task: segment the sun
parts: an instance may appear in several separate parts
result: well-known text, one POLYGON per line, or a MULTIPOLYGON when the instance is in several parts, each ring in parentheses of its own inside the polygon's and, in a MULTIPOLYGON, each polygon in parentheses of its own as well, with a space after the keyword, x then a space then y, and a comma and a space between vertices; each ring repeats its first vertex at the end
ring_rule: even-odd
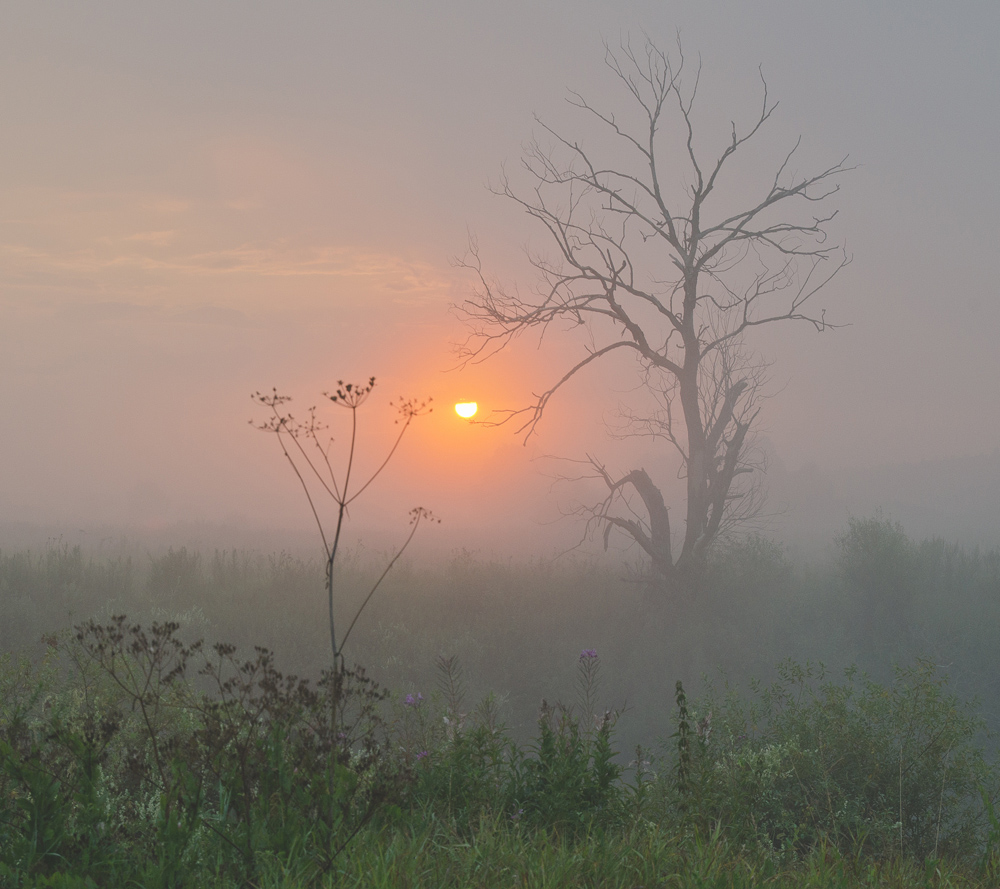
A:
POLYGON ((459 416, 470 420, 476 413, 478 409, 478 406, 476 402, 463 402, 455 404, 455 411, 459 416))

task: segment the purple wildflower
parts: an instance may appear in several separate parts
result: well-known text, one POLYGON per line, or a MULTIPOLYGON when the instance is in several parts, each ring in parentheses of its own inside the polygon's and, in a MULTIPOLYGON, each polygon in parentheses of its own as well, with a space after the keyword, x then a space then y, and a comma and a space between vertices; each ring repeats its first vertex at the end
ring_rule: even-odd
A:
POLYGON ((596 649, 584 649, 580 655, 580 660, 585 660, 594 659, 598 657, 596 649))
POLYGON ((417 753, 416 757, 417 761, 429 756, 429 751, 424 750, 417 753))

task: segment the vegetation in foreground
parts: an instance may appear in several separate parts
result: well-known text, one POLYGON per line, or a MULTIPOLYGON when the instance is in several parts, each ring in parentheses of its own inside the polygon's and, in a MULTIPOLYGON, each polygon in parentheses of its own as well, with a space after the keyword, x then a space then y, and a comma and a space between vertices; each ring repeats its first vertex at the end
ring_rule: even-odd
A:
MULTIPOLYGON (((347 658, 360 661, 381 685, 402 692, 425 693, 434 686, 436 657, 455 655, 464 664, 469 699, 477 700, 494 691, 513 738, 526 745, 534 735, 540 699, 562 698, 573 684, 575 656, 583 649, 598 648, 605 668, 600 706, 629 707, 615 734, 623 751, 670 736, 674 681, 680 679, 695 698, 708 692, 705 680, 723 674, 746 691, 749 676, 770 683, 779 678, 774 666, 786 658, 823 663, 835 677, 853 663, 884 685, 894 681, 894 666, 930 656, 941 668, 959 699, 976 700, 990 730, 1000 731, 1000 685, 996 681, 996 642, 1000 616, 1000 550, 969 549, 937 539, 913 541, 894 522, 877 517, 851 520, 825 557, 798 561, 775 542, 758 536, 734 540, 716 550, 701 588, 691 598, 666 597, 646 587, 621 565, 580 559, 525 564, 462 551, 439 563, 421 566, 404 557, 388 575, 352 632, 347 658)), ((193 637, 235 643, 245 659, 258 644, 272 650, 285 671, 314 678, 330 660, 323 564, 280 553, 175 549, 150 552, 134 544, 110 542, 97 552, 59 544, 39 550, 0 550, 0 650, 44 657, 43 635, 65 631, 90 618, 104 624, 116 613, 143 624, 178 622, 193 637)), ((339 614, 350 616, 362 605, 389 562, 382 553, 356 548, 339 556, 336 579, 339 614)))
MULTIPOLYGON (((995 628, 1000 618, 1000 553, 969 550, 937 540, 913 542, 897 524, 879 517, 851 521, 825 562, 796 564, 773 542, 752 536, 720 547, 695 598, 665 601, 620 570, 586 563, 514 565, 458 552, 447 565, 421 569, 402 561, 357 625, 351 649, 371 669, 322 674, 329 657, 322 600, 323 566, 289 557, 185 550, 98 558, 72 546, 0 554, 0 886, 226 886, 775 886, 997 885, 996 772, 992 737, 1000 707, 995 680, 995 628), (279 672, 278 665, 318 680, 304 682, 279 672), (691 696, 677 696, 678 677, 691 696), (958 704, 978 696, 978 709, 958 704)), ((364 601, 385 563, 355 550, 338 567, 337 587, 346 611, 364 601)))
POLYGON ((48 640, 49 654, 39 666, 5 655, 0 675, 0 883, 12 886, 509 886, 994 885, 997 873, 996 773, 977 743, 981 720, 950 693, 936 666, 921 660, 882 685, 853 670, 834 683, 819 670, 785 661, 776 682, 741 693, 723 686, 692 703, 676 683, 672 735, 657 751, 616 749, 617 712, 598 707, 602 663, 592 648, 578 653, 574 706, 542 702, 534 735, 525 745, 513 740, 500 721, 497 699, 489 696, 467 709, 462 669, 454 658, 439 658, 437 690, 392 698, 358 668, 324 673, 316 684, 280 673, 266 648, 243 660, 232 646, 184 641, 175 622, 143 627, 120 616, 48 640))

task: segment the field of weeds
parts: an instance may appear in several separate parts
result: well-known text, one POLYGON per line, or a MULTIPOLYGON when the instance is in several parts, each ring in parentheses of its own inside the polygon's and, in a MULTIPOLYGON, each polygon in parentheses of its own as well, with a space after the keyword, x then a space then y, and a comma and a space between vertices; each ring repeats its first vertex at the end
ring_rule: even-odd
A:
MULTIPOLYGON (((912 542, 891 522, 853 520, 823 565, 796 565, 772 542, 752 537, 721 548, 700 591, 672 602, 624 571, 585 563, 506 565, 464 553, 432 569, 402 564, 359 622, 344 663, 329 667, 320 566, 285 556, 179 550, 99 559, 70 546, 0 554, 0 885, 23 886, 834 886, 995 886, 1000 829, 994 807, 999 783, 992 737, 998 696, 989 680, 1000 590, 1000 558, 933 541, 912 542)), ((346 614, 356 607, 376 571, 358 554, 338 565, 337 588, 346 614)))

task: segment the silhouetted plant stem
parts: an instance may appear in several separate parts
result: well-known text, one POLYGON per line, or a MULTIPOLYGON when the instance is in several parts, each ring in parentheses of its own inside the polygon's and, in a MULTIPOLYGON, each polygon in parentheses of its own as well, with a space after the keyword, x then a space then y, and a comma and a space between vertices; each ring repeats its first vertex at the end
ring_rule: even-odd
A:
MULTIPOLYGON (((410 511, 411 521, 411 529, 405 541, 387 565, 355 614, 343 638, 339 651, 343 650, 349 636, 362 612, 389 572, 408 547, 413 538, 422 519, 440 523, 428 510, 418 507, 410 511)), ((331 621, 332 619, 332 592, 331 594, 331 621)))
MULTIPOLYGON (((378 477, 389 463, 414 417, 431 410, 426 402, 400 399, 396 406, 400 413, 401 428, 386 456, 380 464, 356 491, 351 491, 358 437, 358 408, 365 402, 375 386, 375 378, 371 377, 366 385, 339 382, 335 394, 324 393, 331 403, 350 411, 350 437, 342 483, 338 484, 337 475, 329 456, 334 439, 322 443, 318 434, 327 428, 317 420, 315 407, 310 408, 307 422, 296 422, 290 413, 284 413, 282 407, 290 399, 277 393, 275 388, 270 395, 254 394, 253 399, 271 409, 272 417, 256 427, 275 434, 303 489, 320 533, 326 557, 326 585, 332 664, 330 676, 329 753, 327 760, 330 828, 332 832, 337 822, 340 739, 338 720, 344 683, 347 678, 343 649, 353 627, 385 577, 409 545, 422 519, 437 521, 430 512, 420 507, 411 511, 411 530, 402 546, 388 564, 356 612, 341 642, 337 643, 334 603, 334 569, 348 508, 378 477), (328 543, 323 521, 305 475, 285 444, 284 433, 291 438, 301 459, 336 506, 336 523, 332 541, 328 543), (303 440, 315 447, 315 455, 303 444, 303 440)), ((325 857, 323 870, 328 870, 335 859, 361 828, 360 824, 341 844, 325 857)))
MULTIPOLYGON (((338 646, 334 608, 334 568, 348 507, 379 477, 396 452, 409 425, 416 416, 430 412, 429 401, 418 402, 401 398, 395 405, 402 421, 399 432, 382 462, 356 491, 351 492, 351 482, 354 472, 358 438, 357 409, 365 402, 375 386, 375 378, 371 377, 366 385, 339 382, 335 394, 323 393, 332 404, 349 409, 351 416, 350 438, 342 484, 337 482, 337 474, 330 459, 332 437, 324 445, 319 436, 327 427, 317 419, 315 406, 309 409, 309 420, 302 422, 296 421, 291 413, 284 413, 283 407, 291 398, 279 395, 274 388, 271 394, 254 393, 253 399, 271 410, 271 418, 260 424, 250 423, 260 430, 274 433, 302 488, 319 531, 326 557, 326 584, 331 650, 334 671, 342 668, 342 654, 345 639, 338 646), (333 540, 329 542, 321 515, 306 476, 313 476, 337 507, 337 514, 333 540), (285 442, 286 434, 294 443, 294 449, 303 465, 298 462, 285 442), (316 456, 303 442, 312 443, 316 456)), ((422 518, 434 519, 429 511, 419 508, 411 512, 412 529, 404 544, 380 577, 356 613, 348 629, 348 633, 386 575, 409 544, 422 518)))
POLYGON ((329 623, 330 636, 332 653, 335 664, 338 656, 338 647, 336 643, 336 637, 334 607, 334 564, 338 548, 344 517, 346 513, 346 502, 341 501, 339 504, 337 522, 332 547, 328 548, 328 554, 326 566, 326 575, 328 599, 329 623))

